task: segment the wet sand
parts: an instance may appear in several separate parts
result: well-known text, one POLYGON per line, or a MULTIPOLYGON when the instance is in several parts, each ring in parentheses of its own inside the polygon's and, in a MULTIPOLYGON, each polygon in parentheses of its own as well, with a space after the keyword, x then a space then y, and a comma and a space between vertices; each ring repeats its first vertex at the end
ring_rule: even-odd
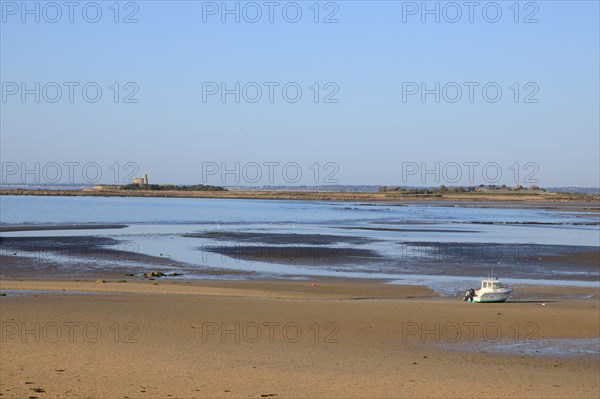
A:
POLYGON ((539 257, 540 262, 548 262, 564 264, 572 264, 589 266, 594 267, 596 272, 599 272, 600 262, 600 249, 596 248, 595 250, 577 252, 568 254, 551 256, 551 255, 539 257))
POLYGON ((9 232, 32 231, 72 230, 81 230, 104 229, 119 229, 128 227, 127 225, 121 224, 55 224, 51 225, 0 225, 0 232, 9 232))
POLYGON ((219 231, 217 232, 212 232, 185 234, 184 237, 207 239, 219 241, 229 241, 268 244, 301 245, 328 245, 341 243, 354 244, 366 244, 374 240, 364 237, 345 236, 321 234, 292 234, 270 233, 244 232, 235 232, 219 231))
MULTIPOLYGON (((469 230, 447 229, 432 229, 402 228, 395 228, 373 227, 341 227, 342 229, 353 230, 380 231, 403 232, 416 232, 439 233, 477 233, 480 231, 474 230, 469 230)), ((400 222, 386 221, 379 221, 373 224, 414 224, 412 223, 400 222)))
POLYGON ((0 276, 7 277, 33 278, 38 277, 49 278, 94 277, 103 278, 125 277, 131 275, 140 275, 149 271, 159 270, 165 273, 175 272, 211 276, 250 277, 255 273, 243 271, 236 271, 200 265, 191 265, 173 260, 166 256, 153 256, 140 253, 135 242, 117 240, 109 237, 93 236, 41 236, 39 237, 0 237, 0 249, 4 250, 0 257, 1 265, 0 276))
MULTIPOLYGON (((281 265, 283 271, 288 265, 356 273, 413 274, 441 276, 476 276, 501 263, 502 277, 520 279, 599 281, 600 252, 597 247, 554 245, 446 242, 385 242, 389 251, 393 251, 393 256, 377 251, 368 246, 378 240, 366 237, 313 234, 281 234, 246 232, 208 232, 184 235, 198 239, 198 255, 196 264, 188 264, 171 259, 168 255, 153 256, 140 253, 135 243, 99 236, 0 237, 2 267, 0 276, 7 277, 84 278, 125 276, 131 274, 140 275, 149 271, 173 272, 182 273, 188 277, 228 276, 232 278, 266 278, 258 272, 227 268, 228 265, 259 262, 281 265)), ((290 278, 282 272, 272 271, 284 278, 290 278)))
POLYGON ((499 333, 500 342, 523 342, 527 339, 576 339, 600 337, 599 290, 579 289, 578 294, 592 295, 587 300, 573 299, 535 300, 535 296, 552 295, 546 291, 502 304, 470 304, 457 299, 438 298, 425 287, 376 285, 366 281, 258 282, 162 282, 141 281, 128 284, 63 281, 19 281, 1 280, 0 289, 9 295, 1 298, 2 345, 0 392, 3 398, 81 398, 231 398, 254 397, 295 398, 443 398, 478 394, 483 397, 548 398, 596 398, 600 392, 599 355, 582 353, 564 356, 488 352, 499 333), (53 290, 57 293, 18 294, 14 290, 53 290), (479 345, 486 352, 463 350, 464 345, 479 345), (84 295, 60 293, 62 289, 69 291, 95 291, 84 295))
POLYGON ((340 248, 333 246, 303 246, 295 245, 281 246, 239 245, 231 246, 222 246, 216 245, 197 249, 230 257, 234 261, 263 262, 284 265, 299 265, 306 266, 327 267, 333 265, 354 265, 375 264, 386 260, 375 251, 367 249, 353 248, 340 248))
POLYGON ((494 266, 501 265, 502 277, 520 279, 564 280, 593 281, 600 281, 600 251, 599 247, 559 245, 524 244, 476 243, 452 242, 407 242, 399 244, 402 253, 407 255, 399 265, 397 269, 405 268, 407 272, 418 273, 428 275, 436 275, 477 276, 494 266))

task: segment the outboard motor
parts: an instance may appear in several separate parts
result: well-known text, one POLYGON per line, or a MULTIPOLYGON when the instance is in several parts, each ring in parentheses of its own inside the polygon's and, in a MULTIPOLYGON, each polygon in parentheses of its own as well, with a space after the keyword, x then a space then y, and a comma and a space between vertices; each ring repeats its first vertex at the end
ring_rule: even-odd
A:
POLYGON ((472 300, 475 295, 475 290, 471 288, 465 294, 464 301, 472 301, 472 300))

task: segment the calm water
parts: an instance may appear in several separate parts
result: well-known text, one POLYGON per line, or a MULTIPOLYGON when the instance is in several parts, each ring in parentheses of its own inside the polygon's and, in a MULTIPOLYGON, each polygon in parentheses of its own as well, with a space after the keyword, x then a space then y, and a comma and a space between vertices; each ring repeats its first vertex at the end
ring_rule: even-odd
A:
MULTIPOLYGON (((231 270, 252 271, 263 277, 329 275, 351 277, 372 277, 409 282, 428 280, 432 286, 443 276, 449 282, 454 277, 468 276, 474 278, 487 275, 492 264, 497 274, 517 282, 528 280, 554 280, 597 283, 598 268, 558 266, 549 269, 532 263, 532 258, 546 254, 558 245, 576 249, 583 247, 599 248, 600 233, 598 225, 584 226, 573 223, 598 222, 597 215, 530 209, 505 209, 434 206, 398 206, 327 202, 200 199, 0 196, 0 224, 15 224, 123 223, 130 226, 124 229, 20 232, 2 233, 3 237, 26 236, 100 236, 113 238, 129 245, 122 247, 144 254, 168 258, 181 263, 180 269, 188 278, 195 275, 194 270, 200 266, 231 270), (338 242, 326 244, 323 250, 332 249, 356 248, 375 251, 377 258, 338 262, 294 256, 295 247, 284 243, 268 244, 268 248, 281 248, 287 259, 266 261, 263 257, 229 257, 209 252, 209 246, 237 246, 240 242, 205 238, 181 237, 187 233, 225 232, 293 234, 319 234, 365 238, 360 243, 338 242), (455 242, 463 245, 457 253, 447 251, 455 242), (545 223, 533 225, 521 224, 530 222, 545 223)), ((74 266, 85 267, 85 260, 69 259, 74 266)), ((147 267, 139 262, 131 268, 147 267)))

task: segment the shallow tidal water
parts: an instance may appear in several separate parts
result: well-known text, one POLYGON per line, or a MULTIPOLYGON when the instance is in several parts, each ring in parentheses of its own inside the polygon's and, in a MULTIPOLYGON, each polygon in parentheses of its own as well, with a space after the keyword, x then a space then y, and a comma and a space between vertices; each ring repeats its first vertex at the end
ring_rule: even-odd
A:
MULTIPOLYGON (((117 241, 112 249, 172 260, 168 267, 170 271, 184 273, 183 278, 214 278, 205 270, 213 268, 232 272, 228 278, 309 278, 313 276, 326 276, 381 279, 393 283, 427 285, 442 293, 453 294, 463 291, 465 286, 477 286, 479 279, 493 272, 512 284, 554 284, 598 287, 598 266, 571 264, 567 261, 539 262, 543 257, 597 250, 600 237, 597 215, 581 213, 534 209, 417 205, 392 206, 322 201, 302 201, 158 198, 2 196, 0 200, 0 223, 4 225, 127 224, 122 229, 1 232, 0 237, 65 237, 82 236, 107 237, 117 241), (308 237, 308 243, 297 244, 297 237, 308 237), (235 273, 250 272, 245 276, 235 273)), ((51 260, 73 268, 100 267, 111 268, 114 262, 104 259, 95 259, 74 253, 69 259, 59 256, 51 260)), ((35 258, 36 252, 2 245, 1 254, 35 258)), ((120 264, 138 272, 156 267, 139 261, 120 259, 120 264)))

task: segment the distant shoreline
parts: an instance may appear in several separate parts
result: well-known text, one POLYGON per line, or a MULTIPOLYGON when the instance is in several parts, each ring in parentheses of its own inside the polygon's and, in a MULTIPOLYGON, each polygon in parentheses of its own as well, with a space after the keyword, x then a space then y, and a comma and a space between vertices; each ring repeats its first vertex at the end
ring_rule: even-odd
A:
POLYGON ((142 197, 165 198, 200 198, 233 199, 284 200, 325 201, 356 202, 380 202, 384 203, 406 201, 429 202, 433 201, 448 202, 480 202, 525 203, 540 202, 563 203, 569 202, 594 203, 600 205, 600 195, 557 193, 537 193, 519 192, 497 193, 452 193, 410 194, 395 192, 323 192, 301 191, 186 191, 118 190, 113 189, 99 190, 24 190, 0 190, 0 195, 45 196, 59 196, 72 197, 76 196, 105 197, 142 197))

